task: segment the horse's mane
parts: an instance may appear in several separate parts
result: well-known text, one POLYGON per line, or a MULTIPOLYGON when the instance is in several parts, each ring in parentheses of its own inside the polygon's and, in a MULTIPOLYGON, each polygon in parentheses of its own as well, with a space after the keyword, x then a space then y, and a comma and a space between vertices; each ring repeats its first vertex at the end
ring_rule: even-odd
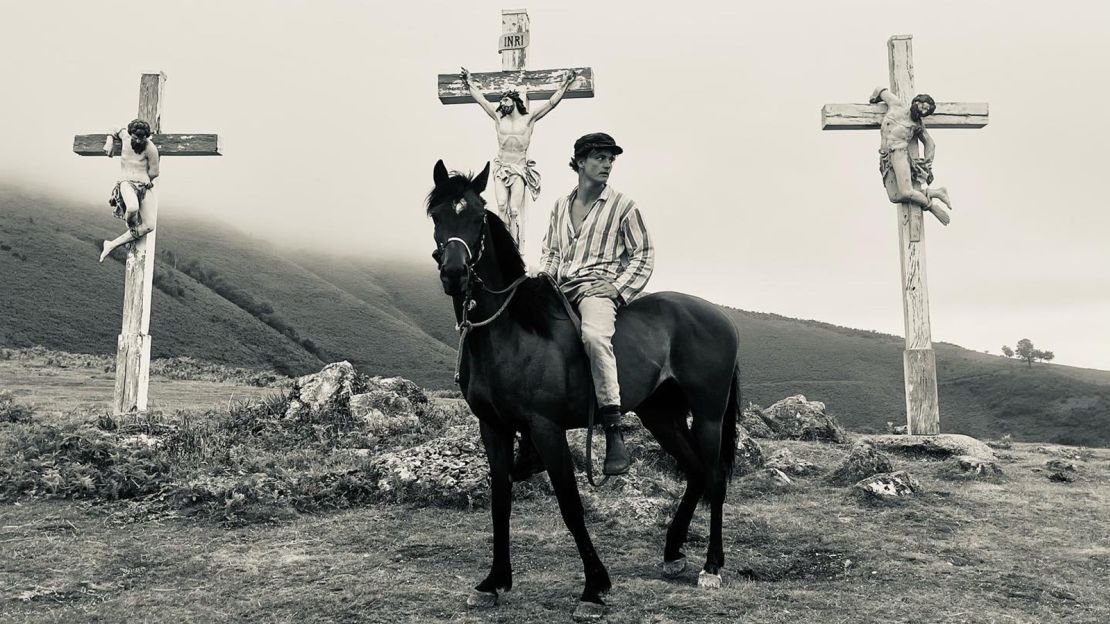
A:
MULTIPOLYGON (((565 318, 565 313, 556 293, 547 278, 540 276, 528 278, 520 284, 507 312, 514 321, 526 331, 546 337, 551 337, 551 323, 557 319, 565 318)), ((505 282, 503 287, 525 274, 525 263, 509 230, 497 214, 485 209, 484 199, 479 207, 468 202, 466 210, 484 210, 488 235, 487 246, 491 246, 498 263, 498 270, 505 282)), ((464 198, 475 176, 453 171, 446 182, 433 188, 426 199, 428 216, 433 216, 440 210, 452 210, 457 201, 464 198)))
MULTIPOLYGON (((566 317, 548 278, 538 276, 527 279, 519 285, 513 301, 510 305, 508 312, 515 322, 525 330, 547 338, 551 337, 551 323, 557 319, 566 317)), ((499 269, 507 285, 525 273, 525 263, 511 234, 500 217, 491 211, 486 211, 486 221, 491 243, 495 250, 499 265, 499 269)))

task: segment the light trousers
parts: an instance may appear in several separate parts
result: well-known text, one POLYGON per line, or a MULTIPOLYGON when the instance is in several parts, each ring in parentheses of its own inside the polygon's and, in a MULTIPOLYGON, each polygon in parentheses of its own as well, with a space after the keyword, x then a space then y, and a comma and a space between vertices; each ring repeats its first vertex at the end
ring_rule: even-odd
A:
POLYGON ((581 317, 582 339, 591 367, 595 391, 599 406, 620 405, 620 394, 616 359, 612 345, 612 339, 615 332, 615 321, 617 305, 613 299, 602 297, 585 297, 578 302, 581 317))

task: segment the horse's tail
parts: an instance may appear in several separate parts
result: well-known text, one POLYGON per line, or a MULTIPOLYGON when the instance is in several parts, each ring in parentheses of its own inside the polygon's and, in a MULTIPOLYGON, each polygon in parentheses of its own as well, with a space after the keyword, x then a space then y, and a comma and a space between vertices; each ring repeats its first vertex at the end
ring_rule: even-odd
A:
POLYGON ((740 370, 738 361, 735 366, 730 390, 722 425, 722 432, 720 460, 727 476, 731 477, 735 465, 738 434, 738 424, 742 402, 740 383, 740 370))

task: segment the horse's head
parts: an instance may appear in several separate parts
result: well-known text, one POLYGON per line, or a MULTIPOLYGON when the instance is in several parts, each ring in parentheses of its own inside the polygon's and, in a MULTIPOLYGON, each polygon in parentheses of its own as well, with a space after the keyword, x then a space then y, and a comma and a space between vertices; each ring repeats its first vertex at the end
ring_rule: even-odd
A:
POLYGON ((480 197, 487 185, 490 167, 489 162, 477 176, 472 177, 455 172, 449 173, 441 159, 434 167, 434 187, 427 197, 427 212, 434 222, 434 238, 438 248, 432 253, 439 266, 440 277, 445 293, 452 296, 459 296, 465 294, 470 272, 481 256, 485 245, 485 201, 480 197))

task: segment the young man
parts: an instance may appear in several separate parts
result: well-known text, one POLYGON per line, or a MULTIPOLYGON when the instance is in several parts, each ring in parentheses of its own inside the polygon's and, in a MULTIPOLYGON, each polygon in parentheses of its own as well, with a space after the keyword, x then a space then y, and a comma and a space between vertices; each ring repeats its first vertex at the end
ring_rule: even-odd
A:
POLYGON ((570 166, 578 175, 578 185, 571 193, 556 202, 543 243, 540 271, 551 275, 567 297, 578 306, 582 319, 582 339, 590 363, 601 420, 605 430, 607 448, 604 471, 608 476, 628 472, 630 459, 619 429, 621 406, 616 360, 611 342, 618 308, 634 299, 644 288, 653 271, 654 249, 640 213, 632 199, 614 189, 608 184, 615 157, 624 152, 607 133, 592 133, 576 140, 570 166))
POLYGON ((534 201, 540 191, 540 176, 535 167, 535 161, 529 160, 527 154, 535 123, 551 111, 561 100, 578 75, 574 71, 567 71, 562 83, 550 99, 530 113, 527 108, 527 89, 521 72, 519 91, 505 91, 496 107, 470 81, 470 74, 466 68, 461 68, 461 78, 475 100, 495 122, 499 150, 494 163, 493 175, 499 181, 494 186, 499 215, 506 224, 515 241, 520 245, 521 225, 521 212, 523 207, 525 186, 529 190, 534 201))
POLYGON ((935 144, 923 124, 923 119, 933 113, 936 107, 933 98, 925 94, 916 95, 908 105, 883 86, 873 92, 870 103, 886 102, 888 109, 881 122, 880 170, 890 201, 894 203, 909 202, 931 212, 944 226, 950 222, 950 215, 934 199, 952 208, 946 189, 942 187, 928 188, 923 192, 914 188, 914 183, 928 185, 933 181, 932 166, 935 144), (924 158, 918 158, 918 140, 924 147, 924 158))
POLYGON ((124 244, 136 241, 153 230, 152 221, 145 209, 145 195, 153 186, 153 181, 159 174, 159 154, 155 145, 149 140, 151 129, 145 121, 135 119, 124 129, 109 130, 103 149, 108 156, 112 157, 114 141, 117 137, 122 140, 121 159, 121 175, 112 192, 109 204, 114 207, 116 217, 125 220, 129 229, 116 239, 103 242, 100 258, 101 263, 116 248, 124 244))

